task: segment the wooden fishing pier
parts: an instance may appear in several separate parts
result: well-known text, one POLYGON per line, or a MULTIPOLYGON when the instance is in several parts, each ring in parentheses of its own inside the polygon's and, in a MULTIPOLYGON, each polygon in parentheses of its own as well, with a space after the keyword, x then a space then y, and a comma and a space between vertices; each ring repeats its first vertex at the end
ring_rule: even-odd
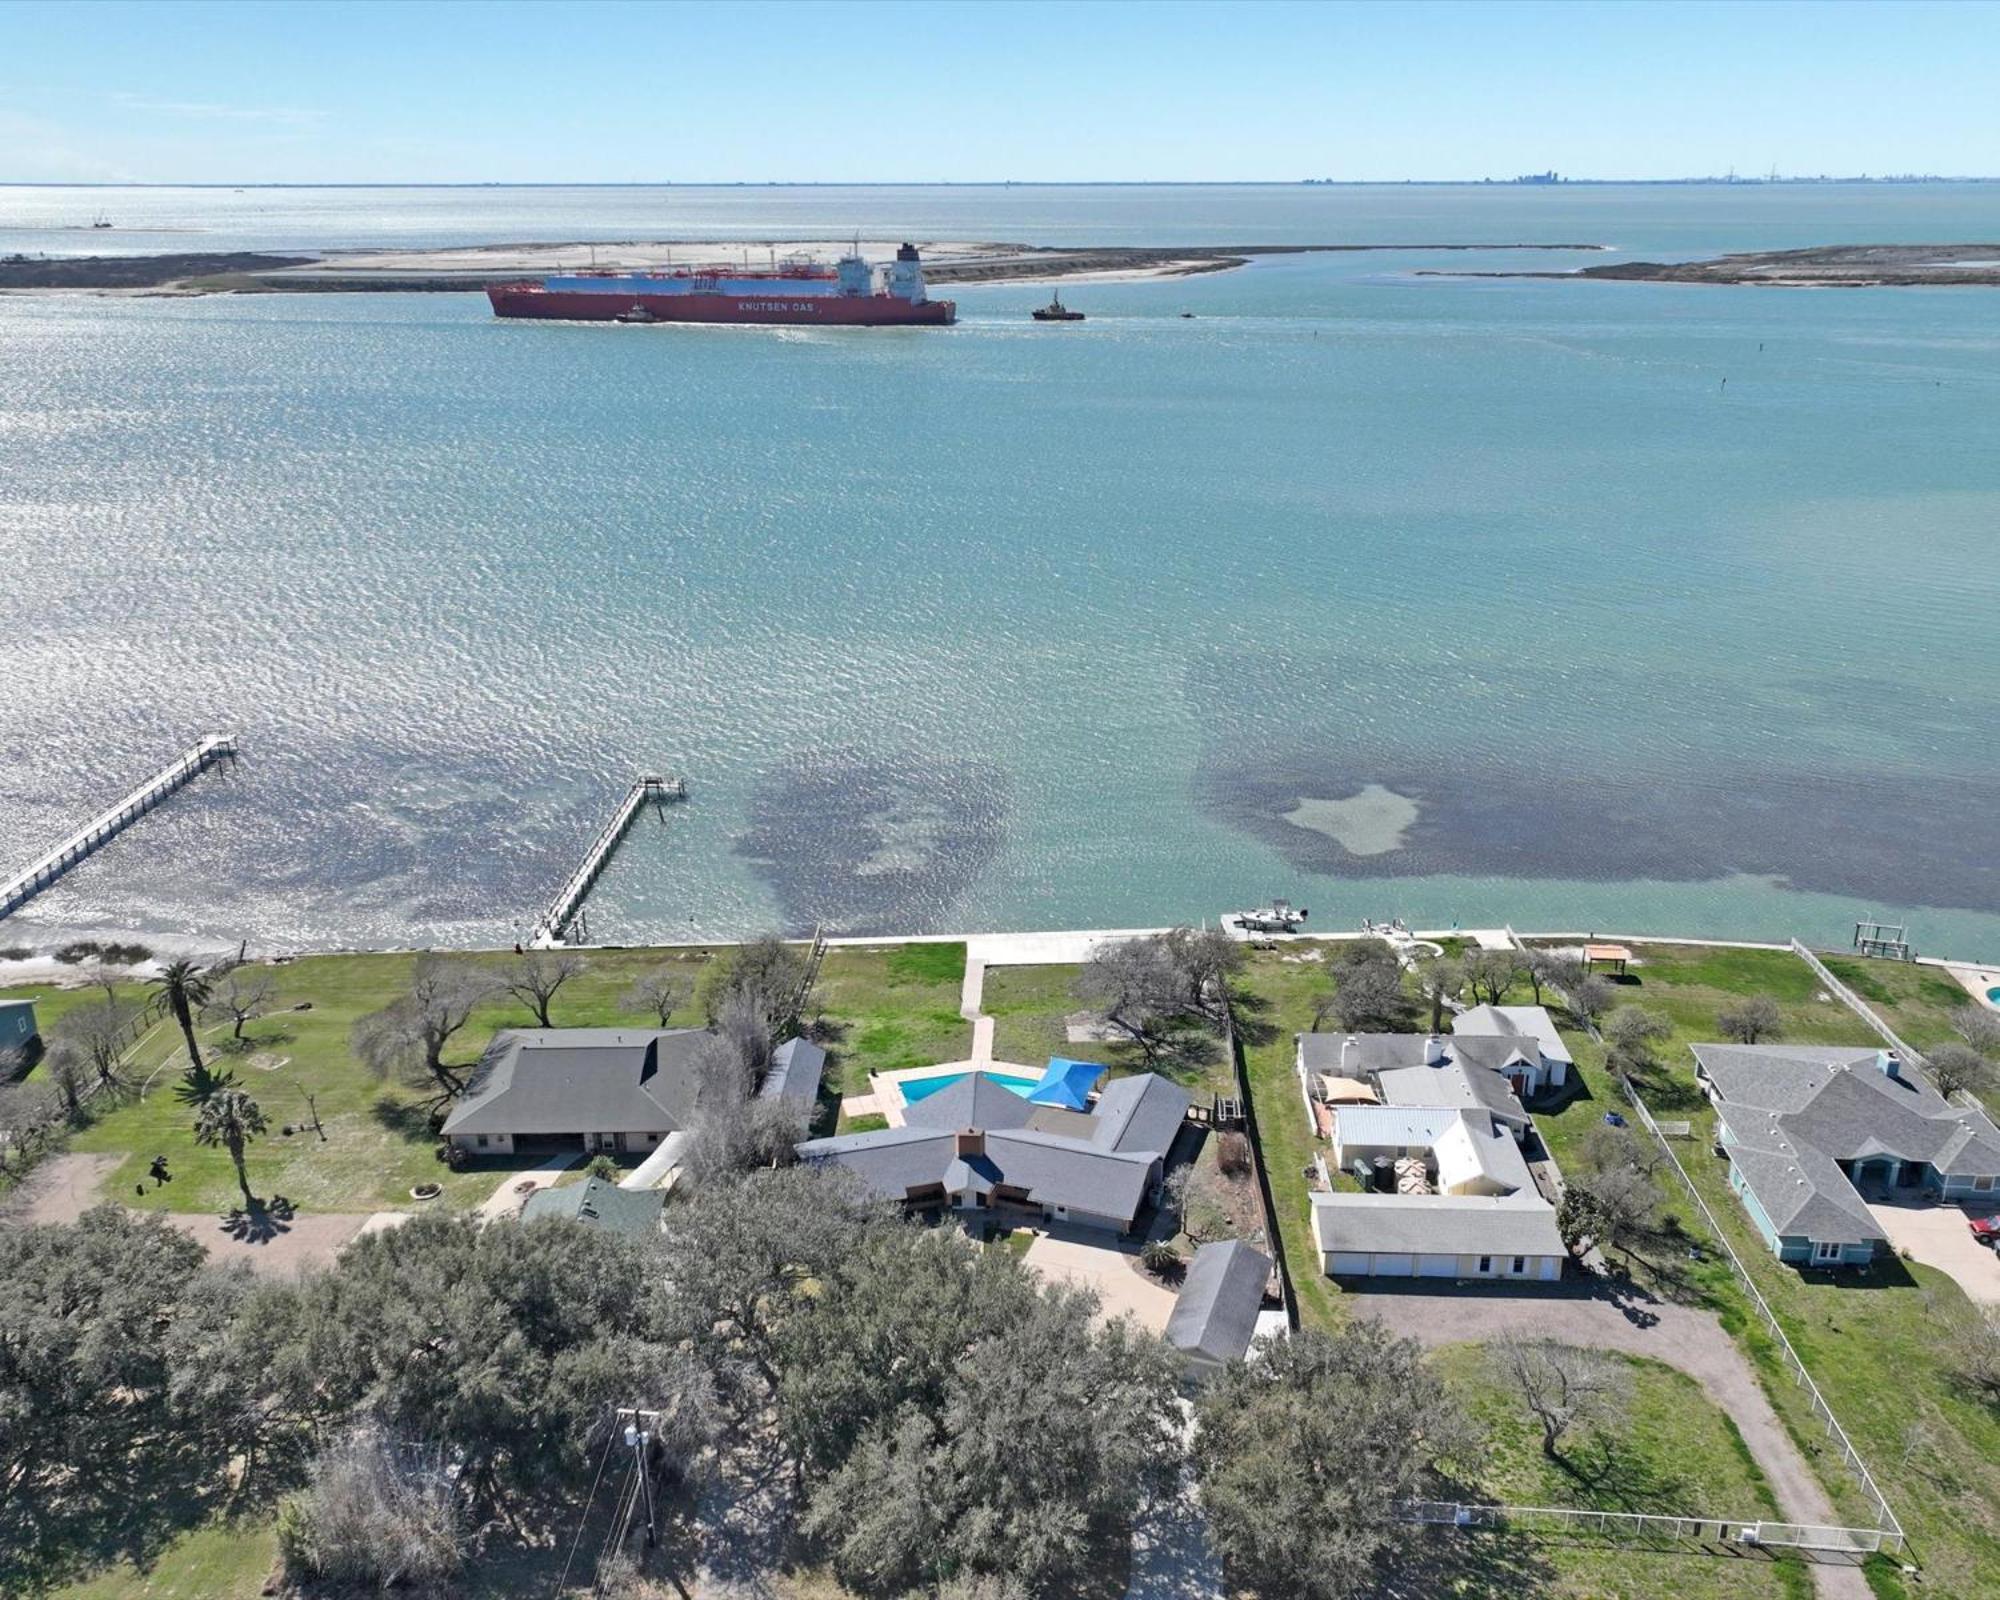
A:
POLYGON ((234 736, 218 734, 201 738, 173 762, 59 843, 54 849, 0 884, 0 917, 6 917, 94 851, 210 767, 237 754, 234 736))
POLYGON ((663 808, 665 803, 687 798, 686 780, 666 775, 642 775, 632 784, 614 812, 589 845, 579 865, 565 881, 535 923, 529 941, 529 948, 545 949, 563 946, 572 923, 578 925, 584 941, 588 939, 587 923, 582 916, 582 902, 642 808, 649 803, 663 808))

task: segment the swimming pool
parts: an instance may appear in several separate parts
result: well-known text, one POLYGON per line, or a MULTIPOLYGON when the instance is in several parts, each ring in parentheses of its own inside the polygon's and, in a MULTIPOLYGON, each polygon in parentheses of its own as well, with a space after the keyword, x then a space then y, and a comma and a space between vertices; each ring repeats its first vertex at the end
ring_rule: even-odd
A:
MULTIPOLYGON (((902 1080, 897 1085, 905 1104, 913 1104, 971 1076, 970 1072, 958 1072, 917 1079, 902 1080)), ((1006 1088, 1018 1096, 1025 1099, 1038 1082, 1039 1078, 987 1071, 984 1076, 1006 1088)))
POLYGON ((1986 992, 1988 999, 2000 1006, 2000 984, 1989 988, 1986 992))

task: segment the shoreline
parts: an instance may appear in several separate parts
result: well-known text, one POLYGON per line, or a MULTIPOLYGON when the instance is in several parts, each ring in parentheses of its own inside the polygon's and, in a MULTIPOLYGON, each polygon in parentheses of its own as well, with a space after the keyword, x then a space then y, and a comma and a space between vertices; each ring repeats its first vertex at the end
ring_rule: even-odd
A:
MULTIPOLYGON (((783 255, 836 256, 858 242, 845 240, 637 240, 495 244, 431 250, 321 250, 287 253, 246 252, 0 259, 0 293, 99 292, 178 294, 282 292, 481 292, 491 285, 559 272, 587 270, 661 271, 741 256, 747 269, 767 268, 783 255)), ((920 241, 928 281, 938 286, 1046 282, 1088 277, 1101 281, 1143 281, 1231 270, 1266 255, 1521 251, 1603 252, 1613 248, 1603 243, 1445 242, 1051 247, 987 241, 920 241)), ((900 240, 858 240, 871 261, 891 256, 900 240)))
POLYGON ((1415 269, 1416 277, 1634 282, 1801 288, 1933 287, 2000 287, 2000 244, 1911 245, 1840 245, 1781 251, 1735 253, 1708 259, 1673 263, 1629 261, 1582 267, 1571 271, 1415 269))
MULTIPOLYGON (((824 939, 828 948, 871 949, 915 945, 962 944, 1010 964, 1069 965, 1082 963, 1096 944, 1153 936, 1169 931, 1165 925, 1148 927, 929 933, 831 934, 824 939)), ((1613 929, 1517 929, 1507 924, 1496 927, 1412 928, 1407 935, 1418 942, 1461 941, 1474 948, 1510 948, 1512 942, 1587 941, 1667 945, 1712 949, 1790 951, 1790 941, 1736 939, 1613 929)), ((59 963, 52 952, 73 940, 104 938, 101 932, 62 932, 43 935, 51 942, 22 959, 0 958, 0 990, 40 983, 55 988, 83 987, 93 982, 88 962, 59 963)), ((286 963, 313 958, 410 955, 438 952, 460 955, 508 954, 509 945, 343 946, 249 952, 249 960, 286 963)), ((162 936, 154 940, 130 935, 155 953, 132 970, 157 966, 160 955, 213 959, 229 954, 233 942, 193 936, 162 936)), ((559 948, 585 953, 638 950, 675 952, 735 948, 754 939, 723 937, 652 943, 566 943, 559 948)), ((1363 929, 1342 927, 1291 933, 1259 933, 1246 943, 1335 943, 1380 936, 1363 929)), ((1973 957, 1919 955, 1909 964, 1951 972, 1984 970, 1996 965, 1973 957)), ((809 943, 806 935, 780 935, 789 943, 809 943)))

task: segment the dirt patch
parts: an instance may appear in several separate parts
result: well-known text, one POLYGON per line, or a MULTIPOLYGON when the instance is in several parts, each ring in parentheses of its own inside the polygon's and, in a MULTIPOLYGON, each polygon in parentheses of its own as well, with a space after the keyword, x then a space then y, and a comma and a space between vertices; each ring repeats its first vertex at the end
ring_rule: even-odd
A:
POLYGON ((74 1222, 83 1212, 104 1201, 103 1184, 125 1159, 119 1154, 61 1154, 43 1159, 15 1190, 0 1211, 0 1217, 15 1225, 74 1222))
POLYGON ((306 1269, 330 1265, 370 1220, 369 1214, 316 1213, 269 1220, 264 1227, 246 1233, 231 1231, 223 1219, 213 1214, 165 1213, 163 1221, 205 1246, 212 1262, 223 1266, 239 1260, 261 1275, 293 1276, 306 1269))

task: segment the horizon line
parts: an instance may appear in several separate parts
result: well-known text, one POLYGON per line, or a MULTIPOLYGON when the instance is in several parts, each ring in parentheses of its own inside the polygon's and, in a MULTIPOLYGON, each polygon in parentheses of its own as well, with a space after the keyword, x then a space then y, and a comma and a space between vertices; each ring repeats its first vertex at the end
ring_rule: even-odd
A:
POLYGON ((1453 187, 1528 189, 1611 186, 1681 186, 1766 187, 1856 185, 1899 187, 1996 183, 2000 174, 1868 174, 1778 176, 1686 175, 1671 177, 1517 177, 1365 179, 1306 178, 1220 179, 794 180, 507 180, 108 180, 0 178, 0 188, 307 190, 336 189, 637 189, 844 188, 867 189, 969 188, 1099 188, 1122 187, 1203 188, 1273 187, 1292 188, 1453 187))

